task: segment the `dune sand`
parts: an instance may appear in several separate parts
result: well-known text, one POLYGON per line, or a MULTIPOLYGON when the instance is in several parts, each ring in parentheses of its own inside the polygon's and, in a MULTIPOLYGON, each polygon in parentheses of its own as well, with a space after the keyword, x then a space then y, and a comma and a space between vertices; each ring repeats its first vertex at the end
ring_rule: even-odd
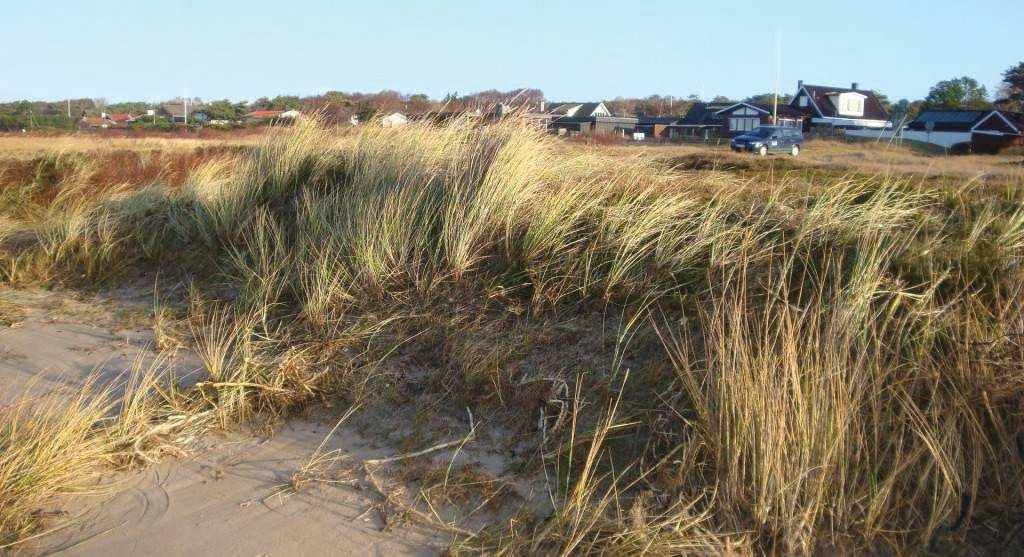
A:
MULTIPOLYGON (((332 422, 289 421, 268 438, 246 433, 213 434, 180 458, 171 458, 142 472, 105 472, 97 481, 95 494, 57 500, 46 510, 52 532, 17 548, 21 554, 136 555, 436 555, 451 541, 448 535, 421 525, 384 523, 389 517, 374 510, 382 498, 354 475, 346 478, 345 466, 396 452, 385 447, 375 448, 351 428, 341 428, 332 435, 324 450, 339 450, 339 475, 328 481, 312 481, 297 493, 288 488, 289 480, 328 435, 332 422)), ((139 358, 144 362, 156 358, 153 333, 138 316, 151 306, 151 293, 141 288, 87 296, 41 290, 0 290, 4 320, 0 330, 0 406, 9 404, 27 390, 36 393, 79 385, 96 370, 104 381, 114 381, 139 358)), ((197 376, 202 366, 193 354, 176 354, 171 368, 177 376, 197 376)))

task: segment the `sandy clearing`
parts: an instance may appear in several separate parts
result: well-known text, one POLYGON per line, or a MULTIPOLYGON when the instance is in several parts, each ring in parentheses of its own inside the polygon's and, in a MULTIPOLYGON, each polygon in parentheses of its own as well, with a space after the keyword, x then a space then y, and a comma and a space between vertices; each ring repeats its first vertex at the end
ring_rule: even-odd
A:
MULTIPOLYGON (((375 509, 382 499, 363 474, 362 460, 398 455, 393 443, 402 438, 415 410, 406 408, 347 422, 332 435, 321 451, 337 451, 329 482, 312 480, 296 494, 287 488, 291 479, 327 437, 337 418, 286 421, 267 439, 248 433, 214 434, 190 448, 187 457, 172 458, 139 473, 100 471, 94 494, 59 498, 43 509, 51 532, 17 548, 16 553, 28 555, 327 555, 438 555, 450 544, 452 535, 424 525, 400 520, 393 507, 386 516, 375 509)), ((147 364, 158 358, 151 326, 152 291, 142 287, 88 295, 38 289, 21 290, 0 288, 0 408, 29 392, 34 395, 75 388, 96 372, 102 381, 116 381, 137 359, 147 364)), ((458 452, 455 470, 468 466, 498 480, 515 501, 537 500, 543 493, 535 478, 525 481, 507 473, 508 462, 499 449, 497 439, 488 438, 458 452)), ((405 500, 419 492, 417 480, 385 468, 374 473, 389 491, 405 500)), ((180 350, 165 368, 177 377, 200 377, 203 365, 194 354, 180 350)), ((440 450, 430 464, 420 461, 418 465, 444 469, 454 453, 440 450)), ((492 521, 497 515, 487 512, 467 516, 474 529, 492 521)), ((467 430, 465 423, 449 423, 444 438, 457 438, 467 430)), ((447 521, 462 514, 458 509, 438 508, 447 521)))
MULTIPOLYGON (((0 327, 0 406, 9 404, 25 393, 39 394, 63 387, 77 388, 94 372, 98 374, 101 382, 115 381, 139 359, 144 366, 150 364, 157 356, 154 337, 145 313, 152 308, 151 291, 139 288, 128 288, 101 295, 78 296, 68 292, 37 289, 24 290, 0 289, 5 325, 0 327)), ((179 377, 197 376, 202 366, 194 355, 180 352, 164 362, 168 371, 179 377)))
MULTIPOLYGON (((386 530, 373 506, 380 499, 373 493, 349 484, 342 473, 337 484, 311 483, 296 494, 286 487, 292 476, 331 429, 330 425, 292 420, 268 440, 242 434, 223 435, 206 441, 192 458, 170 460, 148 470, 134 474, 110 474, 103 481, 117 483, 112 493, 69 500, 56 509, 67 521, 65 527, 43 538, 38 544, 25 548, 29 554, 60 554, 94 556, 127 555, 359 555, 438 555, 449 542, 447 537, 428 528, 411 524, 393 526, 386 530)), ((327 449, 342 449, 349 461, 380 456, 389 451, 374 448, 356 433, 341 428, 331 439, 327 449)))

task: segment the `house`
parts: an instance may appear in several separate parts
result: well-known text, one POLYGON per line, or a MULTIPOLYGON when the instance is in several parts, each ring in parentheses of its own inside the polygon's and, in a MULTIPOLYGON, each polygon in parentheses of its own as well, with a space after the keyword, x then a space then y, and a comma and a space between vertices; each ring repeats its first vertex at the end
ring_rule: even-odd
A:
POLYGON ((403 126, 409 123, 409 118, 400 112, 394 112, 386 116, 381 119, 381 126, 384 128, 390 128, 403 126))
POLYGON ((897 139, 902 139, 927 143, 950 149, 982 153, 993 153, 1012 145, 1024 145, 1024 113, 1001 110, 983 110, 954 109, 950 110, 925 110, 900 130, 858 130, 846 131, 847 135, 877 139, 890 139, 895 135, 897 139))
POLYGON ((135 121, 136 118, 137 117, 129 113, 113 113, 104 115, 111 121, 118 125, 125 125, 135 121))
POLYGON ((185 102, 171 102, 163 103, 157 110, 158 115, 174 123, 204 123, 210 119, 210 115, 204 110, 201 105, 185 102))
POLYGON ((624 136, 634 133, 638 119, 634 117, 624 117, 614 116, 603 102, 569 102, 549 103, 541 102, 539 111, 526 114, 527 119, 546 128, 550 132, 560 135, 619 135, 624 136))
POLYGON ((692 106, 684 117, 666 126, 667 139, 684 139, 707 140, 740 135, 763 125, 775 125, 795 127, 802 127, 810 115, 784 104, 774 106, 766 104, 746 102, 731 102, 727 103, 697 103, 692 106))
POLYGON ((804 123, 805 131, 815 127, 824 127, 834 129, 883 129, 891 127, 888 114, 873 91, 860 89, 855 81, 849 88, 805 84, 802 80, 798 82, 797 91, 788 106, 804 113, 808 116, 804 123))
POLYGON ((116 125, 113 121, 108 118, 104 114, 100 116, 85 116, 84 114, 78 123, 79 128, 106 129, 116 125))
POLYGON ((719 111, 735 104, 736 103, 697 103, 690 107, 685 116, 673 123, 666 126, 669 139, 692 139, 707 140, 721 137, 727 128, 724 118, 718 114, 719 111))
POLYGON ((738 102, 714 112, 722 123, 721 136, 737 136, 761 126, 774 125, 802 128, 809 117, 806 113, 784 104, 776 106, 756 103, 738 102))
POLYGON ((669 137, 668 126, 677 122, 680 118, 677 116, 652 116, 638 115, 635 132, 643 134, 643 138, 648 139, 666 139, 669 137))
POLYGON ((251 121, 273 120, 282 116, 285 111, 281 110, 254 110, 244 115, 245 119, 251 121))
POLYGON ((913 120, 906 125, 899 135, 904 139, 929 143, 947 148, 960 144, 970 143, 972 139, 972 128, 991 112, 986 110, 924 110, 913 120))
POLYGON ((1011 145, 1024 145, 1024 113, 1001 110, 992 110, 971 127, 971 146, 973 152, 993 153, 1011 145))
POLYGON ((164 103, 158 108, 157 113, 159 115, 174 123, 185 123, 187 111, 185 103, 175 102, 171 103, 164 103))
POLYGON ((301 113, 297 110, 293 109, 290 109, 283 112, 279 116, 279 118, 287 119, 291 119, 293 120, 301 117, 301 113))

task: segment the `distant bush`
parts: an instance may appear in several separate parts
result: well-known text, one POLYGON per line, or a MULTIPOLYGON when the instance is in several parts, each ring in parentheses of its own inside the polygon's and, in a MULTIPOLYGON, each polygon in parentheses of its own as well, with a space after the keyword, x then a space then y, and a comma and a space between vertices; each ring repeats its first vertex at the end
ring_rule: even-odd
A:
POLYGON ((144 117, 144 118, 137 120, 130 125, 131 129, 147 130, 152 131, 170 131, 176 126, 164 118, 159 118, 144 117))

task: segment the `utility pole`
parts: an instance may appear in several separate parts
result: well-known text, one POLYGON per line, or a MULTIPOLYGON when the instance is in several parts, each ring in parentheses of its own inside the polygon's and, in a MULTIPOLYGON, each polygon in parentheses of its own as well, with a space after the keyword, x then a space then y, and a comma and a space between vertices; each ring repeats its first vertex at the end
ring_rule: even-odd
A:
POLYGON ((68 99, 67 102, 67 116, 70 120, 71 118, 71 110, 70 99, 68 99))
POLYGON ((773 101, 773 125, 777 125, 778 121, 777 113, 778 105, 778 98, 780 83, 781 50, 781 34, 777 29, 776 34, 776 71, 774 92, 773 101))
POLYGON ((183 103, 184 119, 184 123, 187 129, 188 121, 188 98, 184 96, 183 103))

